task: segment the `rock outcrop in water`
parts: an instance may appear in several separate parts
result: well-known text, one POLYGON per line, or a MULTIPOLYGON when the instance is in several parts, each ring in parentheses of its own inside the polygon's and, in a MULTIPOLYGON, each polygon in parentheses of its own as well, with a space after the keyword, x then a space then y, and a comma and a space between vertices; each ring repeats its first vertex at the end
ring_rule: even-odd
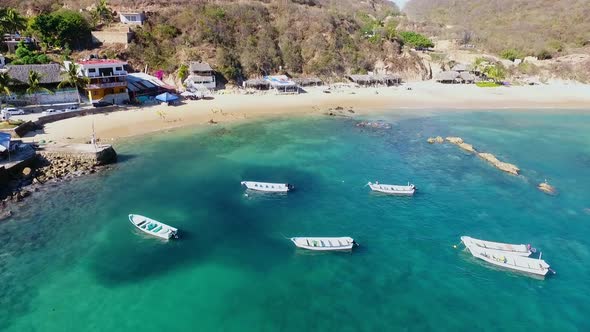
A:
POLYGON ((557 192, 555 188, 546 181, 544 182, 543 182, 538 185, 538 189, 545 193, 552 195, 555 195, 557 192))
MULTIPOLYGON (((489 153, 478 153, 474 146, 465 142, 461 137, 446 137, 445 140, 450 143, 456 145, 460 148, 470 153, 474 153, 494 166, 498 169, 503 171, 515 175, 519 175, 520 169, 515 165, 498 160, 493 154, 489 153)), ((442 143, 445 141, 439 135, 435 138, 431 137, 426 141, 431 144, 438 143, 442 143)))
POLYGON ((448 137, 445 139, 449 142, 458 146, 462 149, 466 151, 471 153, 475 153, 477 152, 474 147, 470 144, 465 143, 462 138, 458 137, 448 137))
POLYGON ((440 143, 439 144, 444 142, 444 139, 440 136, 436 136, 438 137, 431 137, 427 139, 427 142, 431 144, 438 143, 440 143))
POLYGON ((494 155, 490 153, 478 153, 478 156, 485 160, 500 170, 514 175, 518 175, 520 171, 520 169, 516 166, 512 164, 500 161, 494 155))

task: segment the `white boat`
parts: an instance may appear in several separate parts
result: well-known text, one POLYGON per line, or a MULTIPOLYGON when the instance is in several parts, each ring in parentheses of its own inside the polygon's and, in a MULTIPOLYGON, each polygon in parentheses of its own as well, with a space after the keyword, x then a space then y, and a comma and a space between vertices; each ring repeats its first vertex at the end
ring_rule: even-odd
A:
POLYGON ((294 186, 290 184, 268 183, 263 182, 241 181, 241 185, 245 186, 247 189, 266 192, 285 193, 293 190, 294 186))
POLYGON ((167 225, 160 222, 144 216, 133 214, 129 214, 129 221, 137 228, 143 232, 153 236, 168 240, 173 237, 177 239, 177 229, 173 227, 167 225))
POLYGON ((369 182, 367 185, 374 191, 386 194, 395 195, 399 195, 410 196, 414 195, 414 194, 417 189, 413 184, 408 183, 408 186, 393 185, 385 184, 381 184, 378 182, 373 183, 369 182))
POLYGON ((483 249, 490 251, 494 251, 500 254, 506 254, 522 256, 527 257, 536 252, 536 248, 532 248, 530 244, 511 244, 486 241, 469 237, 470 236, 462 236, 461 240, 466 246, 470 245, 477 246, 483 249))
POLYGON ((310 250, 321 251, 328 251, 349 250, 358 245, 351 237, 294 237, 290 239, 297 247, 310 250))
POLYGON ((532 258, 515 255, 499 253, 498 251, 490 250, 471 244, 472 245, 465 245, 472 255, 477 258, 485 261, 491 264, 505 268, 541 276, 545 276, 550 271, 554 273, 550 268, 550 265, 540 258, 532 258))

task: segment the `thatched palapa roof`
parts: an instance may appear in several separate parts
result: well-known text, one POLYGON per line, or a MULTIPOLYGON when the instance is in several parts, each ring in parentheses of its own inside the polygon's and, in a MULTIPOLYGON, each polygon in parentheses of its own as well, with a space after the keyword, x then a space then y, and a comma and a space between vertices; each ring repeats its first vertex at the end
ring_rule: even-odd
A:
POLYGON ((40 82, 42 84, 51 84, 60 83, 63 79, 61 72, 61 66, 56 63, 46 64, 22 65, 9 65, 5 67, 6 70, 11 78, 17 81, 17 84, 27 84, 29 76, 29 72, 32 71, 39 73, 41 75, 40 82))
POLYGON ((259 78, 255 79, 250 79, 244 82, 244 86, 247 87, 263 87, 267 88, 270 87, 270 83, 267 81, 263 79, 259 78))
POLYGON ((297 78, 293 79, 294 82, 299 85, 302 86, 321 85, 323 83, 321 79, 313 77, 309 78, 297 78))
POLYGON ((396 82, 400 82, 402 78, 398 75, 390 74, 380 74, 376 75, 349 75, 348 78, 352 81, 359 84, 374 84, 379 83, 396 82))
POLYGON ((192 72, 204 72, 211 71, 213 70, 209 64, 204 62, 198 61, 191 61, 189 65, 191 73, 192 72))

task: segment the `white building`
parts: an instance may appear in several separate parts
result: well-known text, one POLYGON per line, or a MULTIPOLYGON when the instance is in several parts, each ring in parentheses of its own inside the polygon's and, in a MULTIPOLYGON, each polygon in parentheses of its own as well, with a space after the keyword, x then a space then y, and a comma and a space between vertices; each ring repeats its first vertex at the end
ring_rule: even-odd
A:
POLYGON ((145 19, 145 14, 142 12, 123 12, 125 13, 120 13, 120 22, 126 24, 136 24, 141 25, 144 23, 145 19))
POLYGON ((205 86, 208 89, 216 89, 216 82, 214 72, 208 63, 200 62, 190 62, 189 68, 190 74, 184 83, 188 87, 192 86, 201 85, 205 86))
MULTIPOLYGON (((117 104, 123 103, 129 101, 129 96, 127 88, 127 72, 126 70, 127 62, 113 59, 90 59, 76 62, 79 76, 88 77, 89 81, 86 87, 89 100, 94 103, 100 101, 117 104)), ((66 68, 70 68, 71 62, 67 61, 64 64, 66 68)))

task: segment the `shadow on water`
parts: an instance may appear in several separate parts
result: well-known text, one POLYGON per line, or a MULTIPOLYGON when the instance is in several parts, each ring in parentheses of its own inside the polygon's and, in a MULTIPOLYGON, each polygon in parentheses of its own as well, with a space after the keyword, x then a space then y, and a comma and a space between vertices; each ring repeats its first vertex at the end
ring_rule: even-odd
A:
POLYGON ((117 163, 119 164, 127 162, 137 158, 138 156, 134 154, 128 154, 124 153, 126 154, 117 154, 117 163))
MULTIPOLYGON (((208 262, 212 262, 254 271, 260 273, 268 270, 279 264, 293 251, 284 239, 274 237, 272 232, 276 219, 286 215, 292 206, 305 199, 304 195, 290 194, 278 198, 266 199, 244 197, 244 190, 239 183, 231 179, 221 177, 215 178, 199 179, 194 188, 207 188, 207 191, 194 191, 190 200, 205 205, 196 211, 186 202, 179 203, 172 201, 164 204, 162 208, 184 210, 201 215, 196 225, 184 227, 170 223, 179 228, 179 240, 161 241, 155 238, 149 240, 144 234, 137 234, 128 229, 134 237, 125 237, 128 241, 121 239, 117 242, 102 246, 95 251, 90 268, 98 282, 109 287, 115 287, 157 277, 181 269, 208 262)), ((298 182, 309 184, 317 181, 312 174, 282 167, 250 167, 241 165, 244 174, 278 174, 298 182)), ((239 169, 239 165, 229 165, 229 169, 239 169)), ((181 224, 187 221, 179 220, 181 224)))

